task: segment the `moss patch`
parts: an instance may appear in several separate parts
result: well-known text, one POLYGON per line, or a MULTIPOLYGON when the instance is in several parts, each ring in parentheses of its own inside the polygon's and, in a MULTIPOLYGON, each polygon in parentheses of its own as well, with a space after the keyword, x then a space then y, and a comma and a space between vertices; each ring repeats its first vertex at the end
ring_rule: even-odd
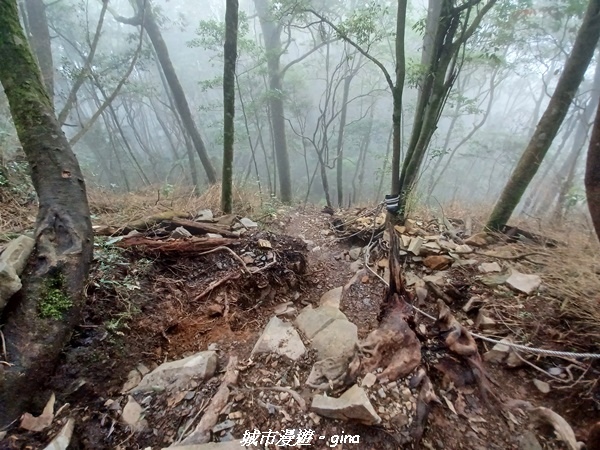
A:
POLYGON ((38 307, 40 317, 43 318, 61 319, 64 312, 71 308, 73 304, 72 300, 63 292, 64 279, 62 275, 50 276, 47 282, 45 292, 42 296, 38 307))

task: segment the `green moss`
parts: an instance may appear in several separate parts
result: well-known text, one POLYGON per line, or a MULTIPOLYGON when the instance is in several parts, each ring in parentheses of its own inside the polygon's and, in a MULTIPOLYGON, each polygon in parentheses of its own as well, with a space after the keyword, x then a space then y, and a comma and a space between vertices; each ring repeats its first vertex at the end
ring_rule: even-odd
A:
POLYGON ((40 318, 44 318, 61 319, 64 313, 73 306, 73 302, 64 292, 63 288, 64 284, 64 278, 61 274, 54 276, 50 276, 46 282, 45 291, 41 298, 39 305, 38 304, 40 318))

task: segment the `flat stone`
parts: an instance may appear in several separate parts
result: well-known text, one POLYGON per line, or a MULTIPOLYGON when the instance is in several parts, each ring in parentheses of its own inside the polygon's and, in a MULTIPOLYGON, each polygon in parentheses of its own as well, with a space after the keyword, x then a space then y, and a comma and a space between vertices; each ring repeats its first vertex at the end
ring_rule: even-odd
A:
POLYGON ((545 394, 549 393, 550 391, 550 385, 547 383, 543 381, 534 378, 533 383, 539 391, 545 394))
POLYGON ((343 290, 343 287, 338 287, 328 291, 321 296, 319 304, 322 306, 328 306, 333 307, 339 309, 343 290))
POLYGON ((182 239, 192 237, 192 234, 187 230, 183 227, 178 227, 171 233, 171 237, 175 239, 182 239))
POLYGON ((529 295, 535 291, 540 287, 542 281, 540 275, 533 275, 521 273, 514 269, 512 269, 511 273, 506 282, 513 289, 526 294, 529 295))
POLYGON ((474 310, 478 310, 479 309, 485 304, 485 300, 480 297, 476 296, 472 296, 462 308, 464 312, 468 313, 474 310))
MULTIPOLYGON (((231 441, 219 442, 213 442, 204 444, 184 445, 174 445, 167 449, 187 450, 233 450, 248 449, 252 448, 256 449, 260 447, 243 446, 241 440, 229 440, 231 441)), ((168 450, 164 448, 161 450, 168 450)))
POLYGON ((141 419, 142 412, 142 408, 132 396, 128 396, 128 401, 123 410, 121 418, 124 423, 130 426, 135 430, 139 430, 144 428, 146 424, 141 419))
POLYGON ((363 378, 361 382, 361 386, 367 387, 371 387, 376 383, 377 379, 376 375, 374 373, 368 372, 363 378))
POLYGON ((289 358, 293 360, 297 360, 305 353, 306 349, 298 333, 289 322, 284 322, 277 317, 272 317, 265 329, 253 348, 251 355, 262 353, 275 353, 289 358))
POLYGON ((335 419, 348 420, 353 420, 368 425, 372 425, 380 423, 381 419, 377 414, 370 402, 364 390, 357 385, 354 385, 338 398, 328 397, 324 395, 318 395, 313 398, 311 410, 322 416, 335 419))
POLYGON ((215 239, 222 238, 224 237, 220 234, 214 233, 207 233, 205 236, 209 239, 215 239))
POLYGON ((215 351, 203 351, 183 359, 162 364, 151 372, 144 376, 141 382, 131 392, 135 393, 144 391, 159 390, 165 389, 170 390, 177 388, 181 390, 185 389, 190 381, 203 382, 213 376, 216 370, 218 359, 215 351))
POLYGON ((356 325, 344 319, 336 319, 325 328, 315 335, 311 343, 313 348, 316 349, 319 359, 334 357, 350 356, 354 354, 355 347, 358 342, 357 328, 356 325))
POLYGON ((479 268, 483 273, 490 273, 501 272, 502 270, 501 266, 496 262, 491 262, 493 263, 482 263, 479 268))
POLYGON ((294 306, 292 302, 287 302, 277 306, 274 310, 274 314, 277 316, 291 317, 295 315, 297 311, 296 307, 294 306))
POLYGON ((460 244, 462 245, 457 245, 456 247, 453 251, 453 253, 460 254, 465 254, 472 253, 473 251, 472 247, 466 244, 460 244))
POLYGON ((416 287, 415 292, 419 303, 424 303, 428 295, 428 291, 426 288, 422 287, 416 287))
POLYGON ((35 240, 28 236, 22 235, 17 238, 9 242, 7 246, 0 256, 0 262, 4 262, 13 267, 17 275, 21 275, 34 248, 35 244, 35 240))
POLYGON ((21 281, 13 266, 3 261, 0 261, 0 311, 2 311, 11 297, 21 289, 22 285, 21 281))
POLYGON ((208 209, 199 210, 196 216, 195 221, 200 222, 213 222, 214 218, 214 216, 212 210, 208 209))
POLYGON ((451 257, 443 255, 433 255, 427 257, 423 260, 423 264, 427 267, 433 270, 442 270, 448 268, 452 264, 453 260, 451 257))
POLYGON ((428 282, 428 281, 435 284, 439 286, 444 286, 445 284, 445 280, 444 276, 447 272, 439 272, 437 273, 432 275, 428 275, 424 277, 423 276, 423 281, 428 282))
POLYGON ((134 369, 129 372, 127 379, 121 390, 122 395, 123 394, 128 392, 137 386, 138 386, 142 379, 142 374, 136 369, 134 369))
POLYGON ((244 227, 249 228, 257 228, 258 226, 258 224, 250 219, 246 217, 240 219, 240 222, 244 227))
POLYGON ((308 377, 306 383, 309 386, 316 389, 322 389, 327 390, 331 388, 336 388, 344 385, 346 373, 350 362, 350 358, 343 356, 337 356, 339 357, 322 359, 314 364, 308 377))
POLYGON ((411 242, 412 237, 405 235, 401 235, 401 240, 402 248, 407 249, 409 246, 411 242))
POLYGON ((482 310, 480 310, 476 319, 475 324, 476 327, 481 329, 484 330, 495 327, 497 325, 496 324, 495 320, 487 316, 485 312, 482 310))
POLYGON ((473 235, 465 240, 465 244, 477 247, 482 247, 487 245, 488 243, 488 234, 485 232, 481 232, 474 235, 473 235))
POLYGON ((43 450, 67 450, 74 430, 75 422, 74 418, 69 418, 59 433, 43 450))
POLYGON ((497 286, 506 282, 510 275, 507 273, 501 273, 497 274, 492 274, 486 275, 481 277, 481 282, 487 286, 497 286))
POLYGON ((360 247, 354 247, 350 249, 349 254, 350 258, 353 260, 358 260, 362 251, 362 248, 360 247))
POLYGON ((295 323, 299 330, 303 332, 308 339, 312 339, 316 334, 325 328, 336 319, 342 319, 347 320, 346 316, 338 309, 334 307, 324 305, 314 309, 309 305, 301 311, 295 321, 295 323))
POLYGON ((410 243, 407 250, 417 256, 419 255, 421 250, 421 246, 423 245, 424 241, 421 237, 415 237, 411 238, 410 243))

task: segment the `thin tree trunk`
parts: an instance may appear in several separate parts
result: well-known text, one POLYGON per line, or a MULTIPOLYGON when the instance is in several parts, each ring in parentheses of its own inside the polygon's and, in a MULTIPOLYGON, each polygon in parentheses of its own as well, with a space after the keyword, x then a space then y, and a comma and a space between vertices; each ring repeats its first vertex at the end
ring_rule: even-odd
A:
POLYGON ((585 184, 588 206, 596 234, 600 240, 600 102, 599 102, 593 127, 587 156, 585 178, 585 184))
POLYGON ((0 82, 6 94, 17 133, 30 166, 32 181, 40 201, 35 230, 36 250, 29 263, 20 293, 11 299, 11 308, 4 311, 3 337, 6 344, 6 355, 11 367, 4 367, 0 372, 0 427, 4 427, 19 417, 44 381, 50 376, 64 345, 68 343, 74 325, 78 322, 84 299, 83 292, 92 259, 93 237, 85 185, 79 164, 55 117, 50 95, 42 83, 42 76, 28 45, 19 20, 16 0, 3 0, 0 4, 0 82), (41 314, 44 307, 55 308, 51 317, 41 314))
POLYGON ((516 167, 513 171, 487 223, 487 228, 494 229, 499 229, 506 224, 538 169, 565 117, 592 58, 600 35, 600 0, 590 0, 586 13, 572 49, 548 106, 541 119, 536 130, 516 167))
POLYGON ((224 66, 223 84, 224 122, 223 172, 222 177, 221 207, 224 213, 231 214, 233 206, 233 183, 232 178, 234 151, 234 138, 235 96, 237 45, 238 19, 238 0, 227 0, 226 4, 225 23, 224 66))

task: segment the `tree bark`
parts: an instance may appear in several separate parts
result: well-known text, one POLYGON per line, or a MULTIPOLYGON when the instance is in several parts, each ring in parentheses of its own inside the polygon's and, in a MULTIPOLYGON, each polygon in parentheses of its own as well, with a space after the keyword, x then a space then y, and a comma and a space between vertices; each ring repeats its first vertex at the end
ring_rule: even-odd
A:
POLYGON ((268 0, 254 0, 263 33, 269 80, 269 92, 268 96, 270 116, 273 129, 273 135, 280 189, 280 198, 283 203, 289 204, 292 200, 292 186, 289 157, 287 146, 283 96, 282 80, 280 66, 280 59, 282 54, 281 37, 281 25, 274 22, 270 12, 270 5, 268 0))
POLYGON ((25 7, 27 14, 27 22, 29 26, 29 37, 31 45, 39 65, 45 87, 52 102, 54 95, 54 71, 50 37, 46 13, 46 7, 42 0, 25 0, 25 7))
POLYGON ((588 206, 594 227, 599 240, 600 238, 600 102, 599 102, 593 127, 587 156, 585 178, 585 184, 588 206))
POLYGON ((537 171, 564 119, 592 58, 600 35, 600 0, 590 0, 580 29, 577 34, 573 48, 568 58, 555 90, 534 134, 508 181, 487 222, 487 228, 494 230, 499 229, 506 224, 537 171))
POLYGON ((3 333, 10 367, 0 365, 0 427, 5 426, 20 415, 40 386, 51 372, 63 346, 68 342, 73 326, 77 323, 84 298, 83 291, 92 258, 93 237, 84 181, 77 161, 56 119, 48 91, 44 87, 41 75, 20 25, 16 0, 0 1, 0 80, 8 99, 13 120, 31 169, 32 180, 39 199, 39 209, 35 228, 36 251, 29 263, 20 293, 13 297, 4 313, 3 333), (43 306, 54 306, 56 314, 49 318, 42 314, 43 306))
POLYGON ((231 214, 233 206, 233 191, 232 171, 234 152, 234 136, 235 98, 237 46, 238 18, 238 0, 227 0, 226 4, 225 23, 224 64, 223 87, 224 111, 224 137, 223 160, 221 206, 224 213, 231 214))

